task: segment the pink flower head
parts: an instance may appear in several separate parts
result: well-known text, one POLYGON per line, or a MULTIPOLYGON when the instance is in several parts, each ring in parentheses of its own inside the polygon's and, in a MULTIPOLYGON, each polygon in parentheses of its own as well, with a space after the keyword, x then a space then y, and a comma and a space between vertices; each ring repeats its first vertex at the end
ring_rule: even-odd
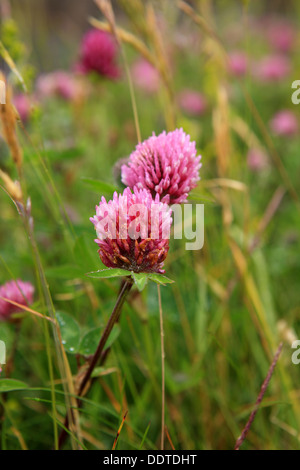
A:
POLYGON ((159 90, 160 82, 159 73, 155 67, 150 63, 144 59, 139 59, 133 64, 131 68, 132 78, 135 85, 142 90, 148 93, 154 93, 159 90))
POLYGON ((79 85, 75 78, 70 74, 64 71, 58 70, 51 73, 41 75, 38 79, 36 84, 36 88, 38 93, 41 97, 50 97, 55 95, 60 97, 66 100, 73 100, 79 92, 79 85))
POLYGON ((292 136, 298 133, 299 129, 299 126, 297 118, 293 111, 287 110, 282 110, 276 114, 273 118, 270 123, 270 127, 274 134, 281 136, 292 136))
POLYGON ((248 59, 246 55, 242 52, 241 52, 235 51, 237 52, 232 52, 229 56, 228 64, 229 72, 233 75, 239 77, 243 76, 247 73, 248 63, 248 59))
POLYGON ((271 55, 273 56, 268 56, 261 60, 256 66, 254 70, 254 74, 257 78, 263 82, 270 82, 277 81, 281 80, 285 78, 289 75, 291 70, 290 61, 286 57, 279 55, 271 55))
POLYGON ((20 117, 20 118, 23 122, 27 122, 30 116, 31 109, 31 105, 29 97, 25 94, 21 93, 16 95, 13 98, 13 103, 20 117))
POLYGON ((92 29, 86 33, 82 40, 79 63, 77 67, 79 71, 83 73, 96 72, 100 75, 112 79, 117 79, 121 74, 116 62, 117 56, 117 44, 113 37, 110 33, 96 29, 92 29))
POLYGON ((253 172, 262 170, 267 167, 268 163, 268 159, 266 153, 262 150, 258 148, 253 148, 251 149, 250 149, 247 155, 247 163, 250 170, 255 171, 253 172))
POLYGON ((201 166, 200 160, 202 156, 197 156, 195 142, 190 142, 190 136, 184 133, 183 129, 177 129, 169 133, 163 132, 157 136, 155 134, 143 142, 137 145, 135 151, 130 155, 128 164, 123 165, 121 169, 122 182, 126 185, 132 188, 136 186, 139 188, 144 188, 151 192, 152 196, 159 194, 161 201, 170 204, 177 204, 185 202, 191 189, 195 188, 199 179, 199 170, 201 166))
POLYGON ((192 116, 201 116, 205 112, 207 105, 206 99, 202 94, 192 90, 185 89, 180 92, 178 96, 178 102, 181 109, 188 114, 192 116))
POLYGON ((163 273, 163 263, 167 255, 169 248, 170 227, 172 222, 171 211, 167 204, 161 203, 157 194, 154 200, 148 190, 135 188, 133 193, 127 187, 122 194, 114 193, 112 200, 108 201, 103 197, 96 209, 96 215, 90 219, 95 226, 97 237, 95 241, 99 247, 98 253, 105 266, 112 268, 118 268, 136 272, 152 272, 163 273))
POLYGON ((280 20, 276 21, 272 21, 269 26, 267 30, 267 36, 270 43, 274 48, 283 53, 287 53, 292 49, 294 45, 296 40, 296 36, 295 31, 292 25, 287 22, 280 20))
MULTIPOLYGON (((29 282, 24 282, 20 280, 15 281, 10 281, 1 286, 0 287, 0 297, 3 297, 18 303, 22 305, 28 305, 33 302, 34 286, 29 282)), ((6 301, 0 299, 0 320, 6 320, 10 318, 11 314, 20 311, 21 309, 6 301)))

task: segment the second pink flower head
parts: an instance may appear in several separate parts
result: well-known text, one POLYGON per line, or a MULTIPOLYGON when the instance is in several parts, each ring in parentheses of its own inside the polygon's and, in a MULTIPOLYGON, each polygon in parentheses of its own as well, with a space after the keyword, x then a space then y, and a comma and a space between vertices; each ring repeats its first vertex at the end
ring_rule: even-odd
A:
POLYGON ((128 163, 123 165, 121 169, 122 182, 127 186, 133 188, 146 189, 151 193, 154 198, 157 193, 162 202, 169 204, 179 204, 185 202, 191 189, 195 188, 199 179, 200 162, 201 156, 197 154, 195 143, 190 140, 190 136, 184 133, 183 129, 177 129, 169 133, 163 132, 157 136, 154 135, 136 146, 136 150, 131 154, 128 163))

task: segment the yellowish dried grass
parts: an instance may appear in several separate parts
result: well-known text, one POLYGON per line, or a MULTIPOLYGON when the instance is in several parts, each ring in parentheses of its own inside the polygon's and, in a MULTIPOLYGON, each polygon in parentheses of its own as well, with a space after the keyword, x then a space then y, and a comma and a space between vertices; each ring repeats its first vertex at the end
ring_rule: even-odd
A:
POLYGON ((16 201, 21 202, 22 198, 22 190, 18 181, 15 181, 15 182, 11 179, 9 175, 0 169, 0 177, 2 180, 4 184, 5 188, 11 197, 16 201))
MULTIPOLYGON (((14 162, 19 170, 20 170, 23 160, 23 153, 20 145, 18 139, 16 131, 17 121, 17 114, 14 107, 12 103, 12 93, 11 89, 8 85, 6 88, 6 104, 1 104, 0 109, 0 118, 2 125, 2 130, 3 136, 9 148, 14 162)), ((6 82, 4 75, 0 72, 0 79, 6 82)))

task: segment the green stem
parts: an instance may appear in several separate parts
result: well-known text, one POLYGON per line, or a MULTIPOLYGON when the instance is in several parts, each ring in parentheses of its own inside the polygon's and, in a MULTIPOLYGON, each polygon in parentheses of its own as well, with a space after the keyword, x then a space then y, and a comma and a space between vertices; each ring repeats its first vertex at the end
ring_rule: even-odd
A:
MULTIPOLYGON (((100 339, 97 349, 93 356, 88 369, 80 384, 78 393, 78 397, 82 396, 91 377, 93 371, 97 365, 100 360, 105 347, 105 345, 114 326, 119 320, 122 308, 126 298, 132 287, 133 283, 131 277, 127 277, 125 281, 120 292, 114 308, 105 328, 100 339)), ((59 448, 61 448, 64 443, 68 433, 63 429, 61 432, 59 439, 59 448)), ((69 423, 68 417, 66 416, 64 424, 65 429, 68 429, 69 423)), ((81 405, 80 399, 77 400, 79 409, 81 405)))
POLYGON ((133 284, 131 278, 128 278, 124 284, 116 303, 112 313, 105 328, 103 332, 99 343, 95 353, 92 359, 89 367, 80 385, 78 395, 81 396, 90 378, 92 373, 98 362, 104 349, 106 343, 111 332, 113 327, 119 318, 120 313, 125 300, 133 284))

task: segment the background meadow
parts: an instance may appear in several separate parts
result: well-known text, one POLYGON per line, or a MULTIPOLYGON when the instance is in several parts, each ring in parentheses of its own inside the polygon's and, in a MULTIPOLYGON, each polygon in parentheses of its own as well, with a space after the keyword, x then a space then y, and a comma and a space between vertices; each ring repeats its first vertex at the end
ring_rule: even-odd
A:
MULTIPOLYGON (((74 407, 74 378, 84 365, 84 358, 93 355, 120 288, 120 279, 89 279, 85 273, 103 268, 97 252, 94 227, 89 220, 102 195, 110 199, 115 189, 121 191, 119 160, 128 157, 140 139, 181 127, 190 135, 202 157, 201 180, 189 197, 189 202, 205 204, 205 244, 200 251, 185 250, 186 240, 170 240, 170 250, 165 263, 166 275, 176 282, 160 288, 165 332, 165 449, 232 449, 248 419, 279 344, 284 347, 252 427, 240 449, 298 449, 300 428, 299 389, 299 365, 292 363, 292 343, 299 338, 300 220, 299 107, 291 102, 293 81, 300 78, 299 1, 196 0, 191 2, 124 0, 112 1, 117 29, 122 48, 118 50, 119 79, 112 79, 94 73, 80 73, 78 66, 82 37, 91 28, 110 29, 104 2, 1 0, 1 21, 0 66, 18 116, 15 133, 24 159, 18 166, 5 137, 5 115, 0 130, 0 285, 14 278, 29 281, 36 287, 32 310, 49 319, 44 319, 29 311, 16 314, 15 322, 0 322, 0 339, 6 343, 7 360, 0 377, 0 444, 2 449, 56 449, 67 407, 74 407), (3 173, 21 184, 23 197, 17 202, 3 173)), ((84 399, 78 426, 73 429, 63 448, 111 449, 125 414, 128 410, 116 447, 120 449, 160 449, 161 432, 161 358, 158 289, 151 281, 142 292, 132 289, 110 343, 111 348, 104 363, 95 372, 95 382, 84 399)))

